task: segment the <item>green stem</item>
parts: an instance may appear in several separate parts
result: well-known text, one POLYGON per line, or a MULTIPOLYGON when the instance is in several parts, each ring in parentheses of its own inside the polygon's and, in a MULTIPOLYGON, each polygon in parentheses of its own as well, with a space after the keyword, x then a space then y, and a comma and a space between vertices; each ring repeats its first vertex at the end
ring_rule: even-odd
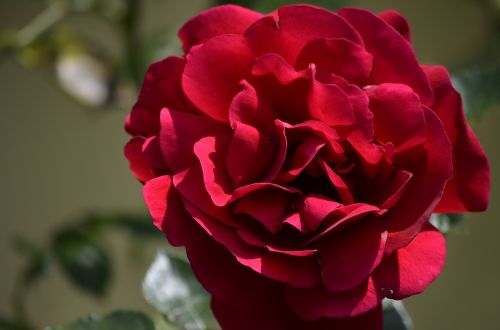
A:
POLYGON ((68 11, 68 6, 66 1, 53 1, 48 7, 37 16, 27 25, 21 29, 17 33, 17 48, 23 48, 27 46, 37 39, 40 35, 44 33, 61 20, 62 20, 65 15, 68 11))
POLYGON ((136 87, 139 88, 142 82, 143 76, 143 59, 139 28, 141 13, 141 4, 140 0, 127 0, 127 11, 123 20, 123 27, 126 46, 126 63, 128 68, 129 68, 132 79, 136 87))

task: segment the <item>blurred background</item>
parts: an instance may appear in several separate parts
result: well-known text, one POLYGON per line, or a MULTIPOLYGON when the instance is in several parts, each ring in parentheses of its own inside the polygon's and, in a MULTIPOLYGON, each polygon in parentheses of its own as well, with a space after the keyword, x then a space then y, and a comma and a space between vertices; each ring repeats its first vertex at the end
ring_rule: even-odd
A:
MULTIPOLYGON (((10 329, 7 320, 28 319, 38 326, 64 324, 91 313, 105 313, 118 309, 131 309, 150 313, 153 309, 143 297, 141 285, 145 274, 158 248, 166 245, 162 237, 152 230, 143 203, 140 185, 129 171, 122 149, 128 138, 122 129, 125 116, 131 107, 148 64, 167 55, 180 54, 180 45, 175 36, 183 22, 200 11, 218 3, 234 2, 267 12, 289 1, 123 0, 0 0, 0 141, 5 144, 0 153, 0 328, 10 329)), ((500 130, 500 0, 364 0, 312 1, 333 9, 343 6, 365 7, 377 11, 393 8, 405 15, 412 25, 414 46, 421 62, 429 64, 446 64, 454 75, 456 85, 464 91, 469 118, 490 159, 493 179, 490 209, 485 213, 468 215, 463 222, 451 217, 452 230, 447 234, 448 258, 442 276, 421 295, 409 299, 405 302, 417 330, 464 329, 499 330, 500 322, 498 298, 500 294, 500 220, 499 148, 500 130)))

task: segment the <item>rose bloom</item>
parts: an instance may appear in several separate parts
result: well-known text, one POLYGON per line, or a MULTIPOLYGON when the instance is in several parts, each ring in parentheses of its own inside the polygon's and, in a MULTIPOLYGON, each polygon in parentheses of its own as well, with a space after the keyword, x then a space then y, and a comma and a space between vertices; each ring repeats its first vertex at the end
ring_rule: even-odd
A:
POLYGON ((420 65, 411 46, 408 22, 394 10, 376 15, 363 9, 343 9, 337 14, 318 7, 303 5, 285 6, 267 15, 231 5, 211 8, 188 21, 179 32, 185 56, 169 57, 151 65, 139 96, 126 122, 126 129, 133 137, 124 149, 133 172, 144 185, 144 198, 156 225, 174 246, 184 246, 197 278, 212 295, 212 309, 224 330, 382 329, 382 298, 399 299, 422 292, 440 273, 445 259, 445 241, 440 232, 429 223, 430 213, 480 211, 487 207, 490 181, 487 159, 477 139, 465 120, 461 99, 444 67, 420 65))

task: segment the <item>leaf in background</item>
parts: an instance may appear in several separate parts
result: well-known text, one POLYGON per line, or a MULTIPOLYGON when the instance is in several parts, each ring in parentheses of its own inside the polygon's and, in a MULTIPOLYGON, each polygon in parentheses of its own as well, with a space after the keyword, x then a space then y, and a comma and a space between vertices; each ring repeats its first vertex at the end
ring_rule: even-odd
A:
POLYGON ((27 263, 26 267, 22 270, 23 283, 25 286, 29 286, 36 282, 40 278, 47 273, 50 266, 50 260, 48 255, 42 248, 38 246, 34 243, 26 239, 22 238, 16 238, 15 243, 15 248, 19 254, 23 256, 27 259, 27 263))
POLYGON ((463 95, 466 113, 469 119, 477 118, 496 105, 500 104, 500 64, 493 64, 473 69, 465 70, 453 76, 453 80, 456 87, 461 93, 463 95))
POLYGON ((398 301, 386 299, 383 301, 384 311, 384 330, 412 330, 414 329, 412 321, 406 309, 401 301, 398 301))
POLYGON ((124 213, 91 213, 84 218, 80 226, 83 229, 87 232, 94 234, 98 234, 103 230, 111 228, 111 227, 116 228, 124 229, 134 236, 155 237, 164 237, 163 235, 153 224, 150 217, 146 213, 142 214, 124 213))
POLYGON ((464 221, 465 217, 464 214, 453 214, 432 214, 430 218, 430 223, 440 230, 443 234, 447 234, 451 231, 458 232, 462 232, 464 229, 464 221))
POLYGON ((332 10, 336 10, 344 6, 348 2, 345 0, 314 0, 310 1, 292 0, 253 0, 249 1, 243 0, 219 0, 216 4, 235 4, 247 7, 255 10, 261 12, 270 12, 281 6, 285 5, 296 4, 310 4, 320 6, 332 10))
POLYGON ((169 255, 164 251, 159 251, 154 261, 146 275, 143 284, 143 292, 147 301, 155 307, 173 323, 187 330, 202 330, 213 329, 216 323, 211 313, 210 306, 210 297, 204 290, 193 275, 190 265, 186 261, 174 256, 169 255))
POLYGON ((73 323, 73 324, 66 326, 45 327, 45 330, 155 330, 155 326, 153 322, 149 317, 142 313, 136 312, 116 311, 103 318, 95 316, 90 316, 73 323))
POLYGON ((80 231, 71 229, 63 231, 56 235, 53 244, 53 251, 56 258, 65 273, 74 284, 87 291, 94 294, 99 295, 103 294, 110 281, 111 273, 111 261, 109 257, 102 247, 88 234, 80 231))

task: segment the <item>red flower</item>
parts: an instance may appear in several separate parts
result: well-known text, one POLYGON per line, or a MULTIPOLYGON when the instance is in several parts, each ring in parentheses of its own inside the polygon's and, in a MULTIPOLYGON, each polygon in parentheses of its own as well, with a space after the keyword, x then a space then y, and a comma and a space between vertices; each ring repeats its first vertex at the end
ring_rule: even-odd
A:
POLYGON ((410 33, 406 20, 393 10, 377 15, 361 9, 343 9, 337 14, 310 5, 285 6, 266 16, 237 6, 221 6, 203 12, 186 23, 180 31, 185 56, 167 58, 150 66, 139 98, 126 122, 126 130, 134 136, 124 150, 138 179, 145 183, 144 196, 155 223, 175 246, 185 246, 195 274, 213 297, 213 311, 224 329, 248 330, 311 329, 382 329, 380 301, 385 297, 400 299, 423 291, 440 274, 445 258, 445 243, 441 234, 428 222, 431 212, 481 211, 487 207, 490 181, 488 163, 481 146, 465 120, 460 98, 443 66, 420 66, 409 41, 410 33))

